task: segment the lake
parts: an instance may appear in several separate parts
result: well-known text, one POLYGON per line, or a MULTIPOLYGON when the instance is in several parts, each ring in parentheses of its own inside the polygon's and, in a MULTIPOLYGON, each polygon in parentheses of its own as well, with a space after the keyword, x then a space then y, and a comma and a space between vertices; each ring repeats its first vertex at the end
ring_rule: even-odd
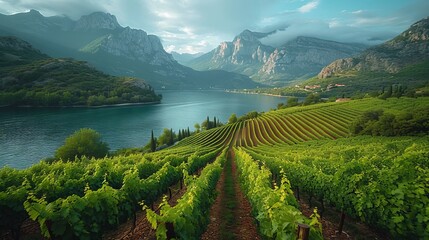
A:
POLYGON ((103 141, 107 142, 111 150, 129 147, 140 147, 146 144, 150 138, 151 131, 153 128, 155 136, 159 136, 164 128, 171 128, 177 133, 179 129, 189 128, 193 132, 195 123, 201 123, 209 116, 211 120, 215 117, 225 124, 231 114, 235 113, 239 116, 251 111, 267 111, 276 107, 278 103, 287 101, 286 99, 271 96, 229 93, 221 91, 157 91, 163 95, 162 104, 98 108, 0 108, 0 167, 7 166, 20 169, 28 167, 44 158, 53 156, 56 149, 64 143, 65 138, 80 128, 92 128, 100 133, 103 141))

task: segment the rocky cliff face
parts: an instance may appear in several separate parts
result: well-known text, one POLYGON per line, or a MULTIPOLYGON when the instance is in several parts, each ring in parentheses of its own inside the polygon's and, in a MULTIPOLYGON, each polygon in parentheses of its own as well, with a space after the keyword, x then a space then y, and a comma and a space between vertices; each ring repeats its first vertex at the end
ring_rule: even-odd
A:
POLYGON ((429 18, 425 18, 415 23, 408 29, 395 38, 383 44, 371 48, 365 51, 357 57, 345 59, 340 59, 333 62, 321 70, 317 77, 321 78, 325 78, 333 76, 333 75, 350 71, 370 71, 394 73, 398 72, 402 68, 407 65, 423 61, 429 59, 429 18))
POLYGON ((253 32, 246 30, 236 36, 232 42, 223 42, 214 50, 202 56, 191 61, 188 65, 198 70, 202 70, 221 69, 245 74, 249 76, 255 74, 262 65, 268 60, 269 56, 274 49, 272 47, 264 45, 259 40, 268 34, 253 32))
POLYGON ((145 31, 141 30, 133 29, 126 27, 117 32, 106 35, 100 39, 96 39, 80 50, 86 52, 97 53, 101 51, 112 55, 155 65, 159 66, 164 65, 170 65, 175 64, 175 60, 164 50, 159 38, 154 35, 148 35, 145 31))
POLYGON ((269 59, 259 71, 259 77, 269 79, 276 76, 280 76, 287 79, 296 79, 305 78, 316 74, 327 64, 336 59, 352 56, 362 51, 366 46, 359 44, 348 44, 308 37, 298 37, 295 39, 288 42, 281 47, 276 49, 270 56, 269 59))

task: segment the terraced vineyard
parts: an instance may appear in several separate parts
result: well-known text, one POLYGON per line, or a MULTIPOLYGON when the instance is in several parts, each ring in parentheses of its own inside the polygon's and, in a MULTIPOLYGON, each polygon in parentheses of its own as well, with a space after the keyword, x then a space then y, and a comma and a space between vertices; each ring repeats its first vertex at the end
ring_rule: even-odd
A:
POLYGON ((304 109, 282 110, 267 113, 258 118, 248 120, 241 124, 238 133, 238 137, 234 139, 234 146, 252 147, 260 145, 287 144, 295 144, 306 141, 328 138, 335 139, 348 136, 349 132, 348 127, 352 120, 361 114, 361 111, 353 109, 346 104, 327 104, 318 108, 310 107, 304 109))
POLYGON ((349 129, 351 122, 366 110, 380 108, 390 112, 396 112, 429 106, 429 98, 413 99, 366 99, 342 103, 330 103, 272 111, 251 119, 205 131, 184 139, 173 146, 158 152, 100 159, 78 159, 73 162, 40 163, 24 170, 0 169, 0 227, 6 239, 19 235, 22 223, 29 217, 37 222, 44 236, 65 239, 88 239, 99 238, 108 231, 133 218, 143 204, 146 209, 168 192, 169 187, 185 179, 186 191, 174 207, 163 202, 160 213, 147 209, 147 217, 156 230, 157 237, 161 239, 173 236, 183 239, 197 239, 204 231, 209 221, 209 210, 216 196, 215 188, 225 162, 233 159, 237 165, 240 185, 250 204, 260 234, 267 238, 296 239, 298 224, 309 224, 311 239, 322 239, 322 231, 317 212, 310 218, 304 217, 299 210, 293 191, 302 191, 348 215, 388 231, 395 238, 429 239, 429 137, 350 137, 349 129))

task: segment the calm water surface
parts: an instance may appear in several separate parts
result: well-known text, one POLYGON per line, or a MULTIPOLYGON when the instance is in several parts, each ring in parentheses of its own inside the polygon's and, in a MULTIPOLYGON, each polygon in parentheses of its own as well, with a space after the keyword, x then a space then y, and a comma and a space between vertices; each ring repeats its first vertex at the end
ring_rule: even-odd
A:
POLYGON ((162 91, 163 99, 161 104, 102 108, 20 108, 10 109, 0 108, 0 168, 6 165, 16 168, 25 168, 47 157, 53 156, 56 149, 64 143, 65 138, 80 128, 93 128, 101 134, 103 141, 107 142, 111 150, 128 147, 139 147, 144 145, 149 141, 152 128, 155 135, 161 134, 163 128, 171 128, 177 133, 178 129, 190 127, 194 131, 194 123, 201 122, 205 120, 208 115, 212 120, 214 115, 222 122, 226 122, 232 112, 239 116, 250 111, 266 111, 276 107, 278 103, 287 101, 287 99, 269 96, 228 93, 220 91, 162 91))

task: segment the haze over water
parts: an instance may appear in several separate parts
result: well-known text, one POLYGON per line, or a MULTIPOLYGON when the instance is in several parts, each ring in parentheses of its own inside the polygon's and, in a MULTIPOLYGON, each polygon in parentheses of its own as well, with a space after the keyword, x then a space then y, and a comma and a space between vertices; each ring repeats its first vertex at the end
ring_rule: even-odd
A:
POLYGON ((151 128, 156 136, 160 135, 163 128, 171 128, 177 133, 179 129, 190 127, 193 132, 195 123, 200 123, 205 120, 208 115, 211 120, 215 116, 225 123, 231 114, 235 113, 239 116, 250 111, 266 111, 276 107, 278 103, 287 101, 287 99, 269 96, 227 93, 220 91, 162 91, 163 99, 161 104, 154 105, 98 108, 0 108, 0 167, 7 165, 11 167, 22 169, 28 167, 44 158, 53 156, 56 149, 64 143, 65 138, 80 128, 93 128, 101 134, 103 141, 107 142, 111 150, 129 147, 140 147, 146 144, 150 138, 151 128))

